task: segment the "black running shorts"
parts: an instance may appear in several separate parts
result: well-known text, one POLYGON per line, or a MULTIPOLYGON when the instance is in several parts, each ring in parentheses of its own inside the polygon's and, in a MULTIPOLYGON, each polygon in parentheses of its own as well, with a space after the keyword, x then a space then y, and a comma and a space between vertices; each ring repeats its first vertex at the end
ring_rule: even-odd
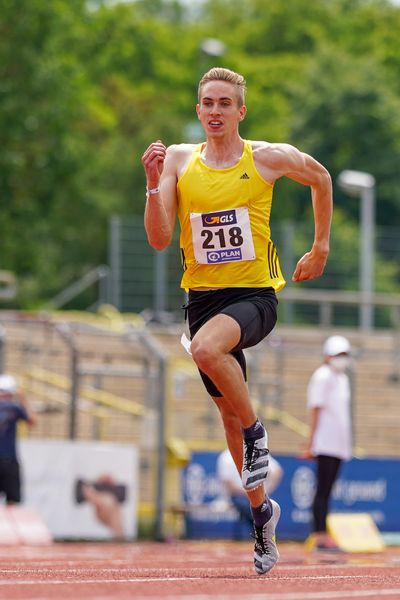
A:
MULTIPOLYGON (((243 349, 256 345, 270 333, 276 324, 277 316, 277 306, 278 302, 275 291, 271 286, 267 288, 227 288, 209 291, 189 291, 189 298, 186 306, 190 333, 192 339, 201 326, 217 314, 226 314, 236 320, 241 330, 240 340, 236 347, 232 349, 231 353, 241 366, 245 380, 247 380, 246 363, 243 349)), ((218 389, 206 374, 199 370, 204 384, 209 394, 214 397, 221 397, 222 395, 218 389)))

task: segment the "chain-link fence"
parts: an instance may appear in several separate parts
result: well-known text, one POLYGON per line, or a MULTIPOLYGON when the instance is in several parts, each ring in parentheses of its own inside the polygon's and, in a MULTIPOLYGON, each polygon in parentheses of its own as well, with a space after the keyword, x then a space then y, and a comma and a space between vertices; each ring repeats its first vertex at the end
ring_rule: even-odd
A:
MULTIPOLYGON (((184 302, 184 292, 180 287, 182 272, 179 253, 179 236, 176 228, 172 244, 162 252, 156 252, 148 245, 142 217, 114 217, 111 222, 109 259, 112 275, 112 303, 122 311, 135 312, 146 311, 166 320, 173 318, 179 322, 182 318, 180 307, 184 302)), ((359 236, 346 236, 346 230, 333 228, 330 255, 323 278, 300 284, 293 284, 290 279, 297 261, 309 248, 314 235, 311 225, 284 222, 275 224, 272 235, 279 254, 284 275, 287 281, 286 289, 306 290, 359 291, 359 236)), ((400 293, 400 228, 377 229, 375 245, 374 288, 375 293, 400 293)), ((319 316, 310 304, 295 300, 285 304, 280 316, 281 322, 289 324, 317 324, 319 316)), ((359 308, 355 305, 346 305, 332 306, 331 321, 332 325, 355 327, 359 324, 359 308)), ((374 323, 380 327, 389 327, 393 324, 388 309, 381 304, 374 310, 374 323)))

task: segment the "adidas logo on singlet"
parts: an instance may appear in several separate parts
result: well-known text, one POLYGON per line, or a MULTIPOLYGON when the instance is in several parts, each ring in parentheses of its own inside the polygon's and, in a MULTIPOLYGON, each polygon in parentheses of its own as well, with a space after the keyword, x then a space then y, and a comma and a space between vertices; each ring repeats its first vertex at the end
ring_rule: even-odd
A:
POLYGON ((250 178, 246 172, 242 174, 240 178, 241 179, 250 179, 250 178))

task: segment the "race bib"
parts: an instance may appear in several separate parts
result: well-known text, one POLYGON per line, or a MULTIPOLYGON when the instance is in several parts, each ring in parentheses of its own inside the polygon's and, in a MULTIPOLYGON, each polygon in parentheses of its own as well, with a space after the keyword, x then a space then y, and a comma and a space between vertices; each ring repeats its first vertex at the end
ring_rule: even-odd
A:
POLYGON ((197 263, 202 264, 220 264, 230 262, 255 260, 255 253, 248 211, 246 206, 234 209, 205 213, 190 213, 192 232, 192 237, 194 252, 197 263))

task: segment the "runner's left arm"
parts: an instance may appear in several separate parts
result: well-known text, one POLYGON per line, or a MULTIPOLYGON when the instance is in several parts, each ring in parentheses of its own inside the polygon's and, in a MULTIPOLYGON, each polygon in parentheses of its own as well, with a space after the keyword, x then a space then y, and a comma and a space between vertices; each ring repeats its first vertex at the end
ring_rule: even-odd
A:
POLYGON ((309 155, 288 144, 277 144, 270 150, 269 161, 278 177, 285 176, 311 188, 311 194, 314 218, 314 239, 311 250, 304 255, 298 262, 292 277, 292 281, 301 281, 313 279, 323 274, 329 252, 329 244, 332 213, 332 185, 331 178, 325 167, 309 155))

